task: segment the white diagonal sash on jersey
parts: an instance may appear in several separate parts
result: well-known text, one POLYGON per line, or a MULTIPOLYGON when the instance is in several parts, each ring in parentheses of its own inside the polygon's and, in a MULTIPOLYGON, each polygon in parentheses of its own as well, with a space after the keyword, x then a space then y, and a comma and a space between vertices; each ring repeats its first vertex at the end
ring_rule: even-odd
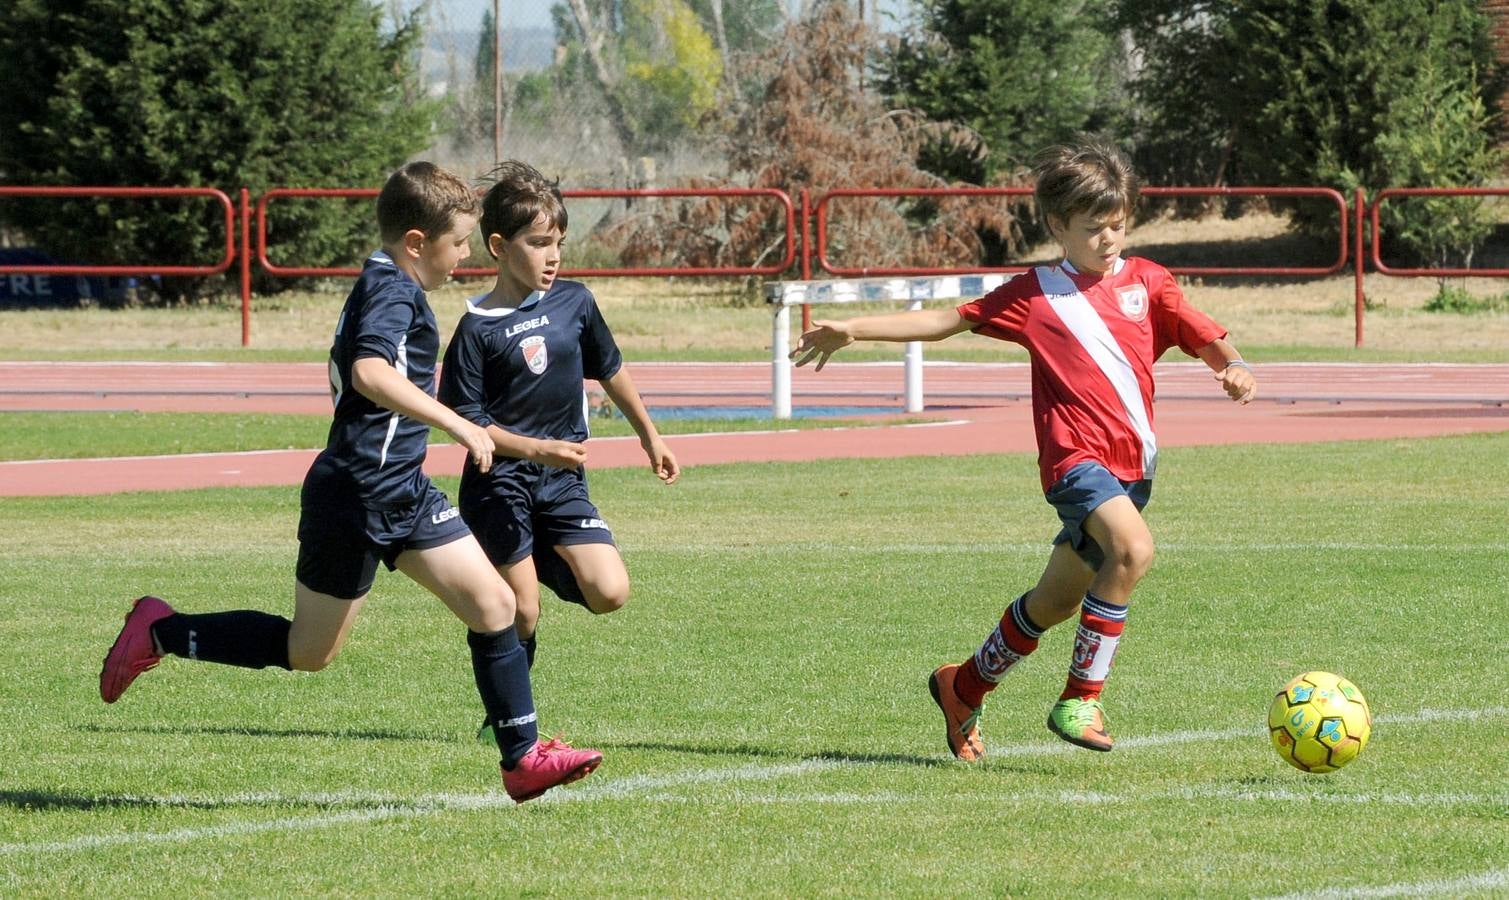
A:
POLYGON ((1050 305, 1110 382, 1126 410, 1130 423, 1142 442, 1143 478, 1152 478, 1155 472, 1157 452, 1156 441, 1142 397, 1138 380, 1124 352, 1090 302, 1075 286, 1070 278, 1058 267, 1036 267, 1034 271, 1050 305))
MULTIPOLYGON (((399 413, 390 411, 390 416, 386 434, 381 450, 379 468, 385 465, 387 453, 393 440, 401 417, 399 413)), ((400 341, 397 351, 397 357, 394 365, 397 372, 407 379, 407 334, 400 341)))

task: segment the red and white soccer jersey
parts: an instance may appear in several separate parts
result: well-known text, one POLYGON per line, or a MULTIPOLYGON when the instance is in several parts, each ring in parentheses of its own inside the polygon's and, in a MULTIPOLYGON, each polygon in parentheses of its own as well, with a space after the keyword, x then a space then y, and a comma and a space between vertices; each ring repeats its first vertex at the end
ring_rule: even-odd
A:
POLYGON ((1044 491, 1076 464, 1088 461, 1099 462, 1120 480, 1130 481, 1154 477, 1157 449, 1153 428, 1153 363, 1170 347, 1176 346, 1189 355, 1227 333, 1217 323, 1187 303, 1172 275, 1158 264, 1139 258, 1124 258, 1105 276, 1079 274, 1066 262, 1020 274, 983 297, 956 308, 978 333, 1022 344, 1030 352, 1034 422, 1044 491))

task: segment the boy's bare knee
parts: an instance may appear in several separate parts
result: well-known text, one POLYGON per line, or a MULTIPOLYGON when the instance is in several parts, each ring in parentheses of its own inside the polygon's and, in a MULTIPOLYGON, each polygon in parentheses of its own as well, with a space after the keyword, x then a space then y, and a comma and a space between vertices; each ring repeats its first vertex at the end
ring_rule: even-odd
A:
POLYGON ((608 614, 623 608, 627 604, 630 592, 627 577, 604 583, 588 583, 582 585, 587 607, 594 614, 608 614))
POLYGON ((1155 554, 1155 547, 1150 535, 1119 542, 1114 548, 1109 560, 1119 569, 1131 578, 1140 580, 1151 567, 1155 554))

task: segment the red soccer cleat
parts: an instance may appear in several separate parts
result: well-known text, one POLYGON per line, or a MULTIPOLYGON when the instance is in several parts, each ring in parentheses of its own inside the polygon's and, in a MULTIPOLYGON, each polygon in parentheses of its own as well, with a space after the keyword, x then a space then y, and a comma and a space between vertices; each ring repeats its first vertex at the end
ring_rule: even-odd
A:
POLYGON ((977 728, 980 707, 971 708, 958 698, 954 688, 955 678, 960 667, 956 664, 946 664, 933 671, 929 681, 930 693, 945 717, 947 743, 954 756, 962 760, 972 762, 981 760, 985 754, 985 749, 977 728))
POLYGON ((154 623, 175 613, 172 607, 160 599, 152 596, 144 596, 136 600, 125 618, 125 623, 105 659, 100 675, 100 694, 105 703, 114 703, 140 674, 156 666, 162 657, 156 653, 150 628, 154 623))
POLYGON ((510 797, 518 804, 540 796, 553 787, 582 779, 596 769, 602 760, 602 754, 597 750, 575 749, 557 737, 545 742, 538 742, 523 756, 513 770, 503 770, 502 775, 504 785, 510 797))

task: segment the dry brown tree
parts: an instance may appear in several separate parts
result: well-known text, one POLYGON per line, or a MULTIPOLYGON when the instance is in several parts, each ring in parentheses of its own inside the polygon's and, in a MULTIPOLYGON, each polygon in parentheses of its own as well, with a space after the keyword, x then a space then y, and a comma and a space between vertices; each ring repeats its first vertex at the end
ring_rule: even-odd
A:
MULTIPOLYGON (((883 41, 842 2, 821 2, 803 20, 789 25, 783 40, 763 56, 738 61, 743 102, 730 95, 724 108, 708 122, 729 165, 729 179, 692 179, 678 186, 698 188, 733 187, 780 188, 795 199, 803 188, 815 197, 838 188, 935 188, 951 186, 918 166, 928 147, 947 146, 983 154, 984 148, 975 132, 961 126, 930 121, 913 111, 892 109, 867 85, 867 67, 883 41)), ((965 266, 995 264, 1021 240, 1015 214, 1022 204, 997 197, 950 196, 919 198, 844 197, 831 202, 827 243, 829 259, 846 266, 885 267, 965 266)), ((628 265, 761 266, 781 258, 786 229, 777 202, 738 198, 709 197, 636 203, 629 214, 613 222, 604 236, 628 265)))

